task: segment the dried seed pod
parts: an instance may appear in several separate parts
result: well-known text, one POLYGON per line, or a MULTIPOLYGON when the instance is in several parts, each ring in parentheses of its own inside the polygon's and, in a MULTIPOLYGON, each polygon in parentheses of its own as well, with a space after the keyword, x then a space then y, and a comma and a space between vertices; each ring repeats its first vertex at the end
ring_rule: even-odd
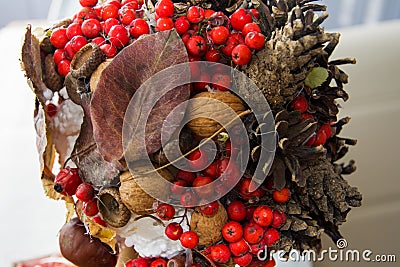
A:
POLYGON ((55 49, 53 45, 52 45, 50 41, 50 37, 48 36, 45 37, 41 40, 40 45, 41 50, 49 54, 51 54, 53 53, 55 49))
POLYGON ((71 62, 70 71, 73 77, 78 78, 86 78, 90 76, 96 69, 104 59, 104 55, 100 48, 97 44, 92 43, 88 43, 79 50, 75 55, 71 62))
MULTIPOLYGON (((156 194, 163 192, 167 193, 170 188, 160 188, 162 187, 159 182, 158 175, 155 174, 154 169, 145 164, 137 163, 133 174, 128 171, 121 174, 120 179, 121 185, 119 189, 120 195, 123 202, 129 210, 133 213, 141 215, 153 213, 153 205, 156 200, 145 191, 153 192, 156 194)), ((156 172, 168 181, 173 181, 174 179, 173 175, 166 169, 161 169, 156 172)))
POLYGON ((48 88, 54 92, 55 92, 63 88, 64 84, 64 79, 57 71, 57 67, 54 61, 53 56, 52 54, 48 54, 45 58, 44 67, 44 82, 48 88))
POLYGON ((191 231, 192 230, 198 234, 199 238, 199 245, 203 245, 208 246, 216 243, 221 240, 222 236, 221 230, 223 226, 224 226, 228 219, 227 213, 223 205, 220 204, 218 210, 216 214, 212 216, 206 216, 201 213, 196 211, 192 214, 190 222, 191 231))
POLYGON ((80 105, 81 103, 81 92, 85 92, 86 90, 86 84, 83 80, 73 77, 71 73, 68 73, 66 77, 64 82, 69 98, 76 104, 80 105))
POLYGON ((226 114, 231 114, 232 109, 237 115, 245 111, 245 107, 241 99, 227 91, 218 91, 214 92, 202 92, 194 96, 188 107, 187 112, 188 119, 190 120, 187 125, 197 138, 201 139, 210 137, 217 131, 221 129, 221 124, 217 122, 217 120, 224 124, 228 123, 228 122, 233 119, 226 114), (210 101, 210 99, 217 100, 215 101, 210 101))
POLYGON ((107 223, 109 225, 113 227, 122 227, 126 225, 131 217, 131 214, 127 207, 122 202, 118 188, 112 187, 109 188, 105 188, 100 191, 98 195, 99 200, 98 203, 99 210, 103 218, 107 223))

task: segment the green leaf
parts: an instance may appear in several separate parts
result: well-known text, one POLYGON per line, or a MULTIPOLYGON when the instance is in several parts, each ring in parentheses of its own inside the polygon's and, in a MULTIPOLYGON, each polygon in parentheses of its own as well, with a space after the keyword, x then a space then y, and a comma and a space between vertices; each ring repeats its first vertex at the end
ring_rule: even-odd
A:
POLYGON ((311 69, 307 75, 305 81, 305 85, 311 88, 311 89, 315 88, 319 86, 324 82, 325 82, 329 75, 327 70, 325 68, 321 67, 315 67, 311 69))

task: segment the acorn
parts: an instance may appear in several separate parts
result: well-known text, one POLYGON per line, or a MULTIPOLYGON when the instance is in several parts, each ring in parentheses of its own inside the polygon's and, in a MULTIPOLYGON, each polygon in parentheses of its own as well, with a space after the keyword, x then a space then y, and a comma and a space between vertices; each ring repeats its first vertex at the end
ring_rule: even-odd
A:
MULTIPOLYGON (((135 164, 134 173, 127 171, 120 175, 120 179, 121 185, 119 189, 121 199, 125 205, 132 213, 141 215, 154 213, 153 204, 157 201, 152 197, 146 191, 154 192, 154 194, 167 193, 170 188, 162 188, 162 183, 161 185, 157 174, 155 176, 154 167, 146 165, 140 162, 135 164), (145 186, 146 192, 141 188, 145 186)), ((168 181, 174 181, 174 176, 166 169, 161 169, 156 172, 168 181)))
POLYGON ((104 59, 104 55, 100 48, 97 44, 93 43, 88 43, 79 50, 72 59, 70 67, 71 69, 70 71, 73 77, 78 78, 84 78, 90 77, 104 59))
POLYGON ((128 208, 123 204, 118 188, 114 187, 108 187, 110 188, 105 188, 100 191, 98 195, 98 207, 101 214, 104 220, 109 225, 117 228, 125 226, 131 218, 131 214, 128 208))

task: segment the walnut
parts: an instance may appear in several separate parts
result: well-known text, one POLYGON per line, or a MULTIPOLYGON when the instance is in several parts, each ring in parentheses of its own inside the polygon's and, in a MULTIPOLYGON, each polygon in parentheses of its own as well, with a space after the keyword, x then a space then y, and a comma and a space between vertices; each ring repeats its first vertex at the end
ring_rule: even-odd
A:
MULTIPOLYGON (((146 191, 163 192, 167 193, 170 188, 163 188, 159 181, 158 176, 151 172, 153 169, 146 165, 139 163, 135 165, 134 174, 132 174, 128 171, 123 173, 120 177, 121 185, 119 189, 122 201, 131 212, 140 215, 153 213, 153 205, 156 200, 151 196, 145 192, 139 184, 146 187, 146 191)), ((165 169, 161 169, 157 172, 168 181, 173 181, 174 179, 173 175, 169 171, 165 169)))
POLYGON ((216 132, 222 128, 221 124, 226 124, 232 120, 232 109, 237 115, 245 111, 245 107, 241 99, 236 96, 235 95, 225 91, 218 91, 214 92, 202 92, 194 96, 188 107, 187 113, 188 119, 188 127, 195 135, 199 139, 207 138, 211 136, 216 132))

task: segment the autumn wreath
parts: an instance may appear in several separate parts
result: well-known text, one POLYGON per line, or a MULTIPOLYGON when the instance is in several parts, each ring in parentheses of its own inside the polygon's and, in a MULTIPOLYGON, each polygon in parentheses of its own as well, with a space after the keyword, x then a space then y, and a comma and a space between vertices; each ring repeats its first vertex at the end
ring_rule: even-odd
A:
POLYGON ((99 3, 95 0, 79 0, 83 8, 73 16, 46 29, 27 29, 22 49, 22 65, 29 83, 36 96, 34 116, 41 167, 41 177, 46 195, 53 199, 65 201, 68 210, 67 221, 60 231, 60 248, 63 256, 78 266, 114 266, 118 263, 127 266, 234 266, 274 266, 275 262, 269 255, 272 250, 280 250, 287 254, 292 250, 321 250, 321 234, 326 234, 336 242, 342 237, 338 228, 345 220, 350 209, 361 205, 361 194, 343 178, 355 170, 354 161, 347 164, 338 162, 357 141, 338 136, 350 118, 338 119, 338 99, 347 100, 348 96, 343 87, 349 81, 347 76, 338 66, 356 62, 351 58, 329 60, 339 41, 339 33, 326 33, 320 25, 327 18, 326 7, 309 0, 252 1, 248 0, 216 1, 209 0, 177 1, 112 0, 99 3), (268 255, 262 261, 260 253, 268 255))

